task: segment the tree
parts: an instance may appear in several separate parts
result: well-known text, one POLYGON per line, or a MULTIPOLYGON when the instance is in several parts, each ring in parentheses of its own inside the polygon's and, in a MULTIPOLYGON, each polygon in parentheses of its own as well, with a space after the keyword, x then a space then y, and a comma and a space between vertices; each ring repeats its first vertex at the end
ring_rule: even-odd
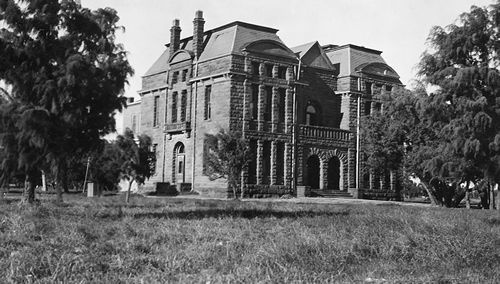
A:
POLYGON ((121 158, 123 162, 120 168, 121 177, 128 180, 129 184, 126 196, 126 201, 128 204, 130 197, 130 193, 133 182, 135 182, 139 185, 142 184, 154 174, 156 161, 156 153, 150 149, 152 149, 152 141, 150 137, 146 135, 142 135, 138 136, 137 143, 131 130, 127 128, 124 134, 117 137, 116 143, 121 152, 121 158))
POLYGON ((0 106, 0 131, 3 135, 2 144, 10 155, 8 163, 2 163, 1 174, 4 178, 12 175, 14 169, 22 169, 26 178, 26 201, 31 203, 34 199, 35 176, 42 169, 48 169, 54 175, 57 182, 58 200, 62 200, 61 186, 66 178, 68 169, 68 157, 77 156, 81 157, 93 150, 102 146, 102 137, 115 130, 114 112, 124 107, 126 100, 122 95, 128 76, 134 73, 128 62, 123 47, 115 42, 115 33, 122 28, 117 25, 119 18, 113 9, 107 8, 94 11, 84 8, 70 0, 0 0, 0 19, 4 27, 0 31, 0 79, 10 88, 9 101, 0 106))
MULTIPOLYGON (((233 193, 235 199, 239 198, 237 193, 240 186, 241 176, 242 171, 246 168, 251 159, 251 152, 247 141, 242 137, 240 132, 234 132, 226 133, 223 129, 214 135, 210 134, 205 134, 205 144, 204 159, 206 167, 205 173, 207 174, 210 180, 215 180, 221 178, 227 179, 228 185, 233 193)), ((245 197, 243 188, 241 191, 241 198, 245 197)))
POLYGON ((370 126, 376 129, 364 131, 368 144, 382 144, 376 147, 369 145, 370 157, 380 164, 386 159, 400 163, 398 159, 391 158, 390 151, 394 150, 399 154, 405 155, 402 163, 407 173, 418 177, 428 192, 433 202, 451 207, 457 206, 463 198, 467 197, 470 184, 486 180, 491 185, 498 181, 500 145, 500 98, 499 49, 500 2, 488 8, 471 7, 471 12, 462 14, 459 19, 458 23, 444 28, 436 27, 431 31, 429 42, 433 50, 423 55, 419 68, 419 75, 425 84, 432 85, 437 90, 428 95, 421 86, 413 92, 406 91, 384 98, 384 118, 372 117, 370 126), (389 138, 385 141, 376 135, 376 131, 382 131, 389 138))

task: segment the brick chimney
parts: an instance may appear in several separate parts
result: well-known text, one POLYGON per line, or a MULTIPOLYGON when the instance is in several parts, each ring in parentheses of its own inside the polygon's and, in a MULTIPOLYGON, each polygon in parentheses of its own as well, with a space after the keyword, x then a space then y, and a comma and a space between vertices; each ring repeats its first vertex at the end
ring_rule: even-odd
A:
POLYGON ((195 12, 195 17, 193 21, 194 26, 193 37, 193 50, 197 59, 199 58, 203 50, 203 42, 204 24, 205 22, 203 18, 203 11, 199 10, 195 12))
POLYGON ((169 53, 171 57, 178 49, 179 51, 180 43, 180 37, 181 29, 179 25, 180 23, 179 19, 174 19, 173 24, 170 30, 171 35, 170 38, 170 46, 169 53))

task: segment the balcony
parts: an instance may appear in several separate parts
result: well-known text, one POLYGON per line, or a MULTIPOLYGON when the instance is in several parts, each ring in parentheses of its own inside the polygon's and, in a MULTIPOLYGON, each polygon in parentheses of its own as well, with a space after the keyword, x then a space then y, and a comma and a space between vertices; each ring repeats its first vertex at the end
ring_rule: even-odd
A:
POLYGON ((189 133, 191 130, 191 123, 190 121, 186 121, 184 122, 170 123, 165 125, 164 130, 164 132, 168 134, 181 133, 189 133))
POLYGON ((306 125, 299 125, 299 134, 301 138, 307 138, 318 139, 336 141, 347 142, 351 141, 352 135, 351 131, 334 128, 306 125))

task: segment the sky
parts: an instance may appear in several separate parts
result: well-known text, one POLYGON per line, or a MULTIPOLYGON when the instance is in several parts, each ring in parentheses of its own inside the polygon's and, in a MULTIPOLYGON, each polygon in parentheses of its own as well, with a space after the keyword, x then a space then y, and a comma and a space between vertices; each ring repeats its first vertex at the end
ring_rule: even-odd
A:
POLYGON ((137 91, 141 90, 141 77, 161 54, 170 38, 170 28, 174 19, 179 19, 182 30, 181 38, 191 36, 193 31, 192 21, 197 10, 203 10, 205 22, 205 31, 235 21, 242 21, 278 29, 278 35, 288 47, 292 47, 317 40, 321 45, 332 44, 353 44, 379 50, 386 62, 398 72, 404 85, 408 85, 415 76, 416 71, 415 67, 426 48, 426 41, 432 26, 446 26, 453 23, 461 13, 469 11, 472 5, 485 6, 492 4, 495 0, 312 0, 308 1, 300 0, 178 0, 81 0, 82 6, 94 9, 105 7, 111 7, 118 11, 121 25, 125 27, 125 32, 117 36, 117 41, 123 43, 129 53, 128 58, 136 74, 129 79, 129 85, 126 90, 126 96, 138 97, 137 91))

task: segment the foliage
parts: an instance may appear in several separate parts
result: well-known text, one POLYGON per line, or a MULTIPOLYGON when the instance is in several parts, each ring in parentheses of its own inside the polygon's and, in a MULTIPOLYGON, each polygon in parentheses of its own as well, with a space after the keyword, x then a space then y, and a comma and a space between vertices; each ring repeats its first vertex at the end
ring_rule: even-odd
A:
POLYGON ((138 184, 142 184, 150 177, 154 174, 156 162, 156 153, 150 149, 152 149, 152 139, 146 135, 141 135, 137 137, 137 144, 132 130, 126 128, 124 135, 117 136, 116 144, 121 153, 121 159, 122 163, 120 167, 120 171, 121 177, 129 181, 129 188, 128 188, 126 200, 129 201, 131 185, 134 181, 138 184))
MULTIPOLYGON (((240 132, 232 132, 226 133, 223 129, 214 135, 210 134, 205 134, 205 143, 204 160, 206 167, 205 174, 207 174, 211 180, 222 178, 227 179, 228 185, 234 194, 234 198, 238 198, 237 194, 241 181, 241 174, 243 170, 248 164, 252 156, 250 150, 247 140, 242 137, 240 132)), ((243 199, 244 193, 242 189, 241 196, 243 199)))
POLYGON ((500 10, 500 4, 495 4, 488 9, 473 6, 470 12, 461 15, 458 22, 445 28, 434 27, 428 39, 433 51, 424 54, 419 66, 419 74, 424 84, 432 85, 436 90, 428 95, 422 86, 413 92, 406 91, 384 98, 384 117, 371 117, 367 126, 374 128, 365 130, 369 144, 374 145, 367 148, 370 153, 370 163, 374 166, 387 166, 387 160, 392 161, 394 165, 403 164, 407 173, 418 177, 427 187, 431 186, 435 192, 429 191, 431 198, 435 197, 435 202, 455 207, 466 195, 466 190, 460 184, 476 183, 483 179, 498 182, 500 163, 500 106, 499 35, 498 30, 500 10), (383 139, 379 133, 387 136, 383 139), (405 159, 398 159, 402 154, 405 159))
POLYGON ((105 142, 103 151, 97 154, 90 159, 90 178, 96 181, 102 189, 109 191, 116 190, 121 176, 121 168, 125 161, 121 150, 115 141, 111 142, 105 142))
POLYGON ((90 200, 71 195, 64 207, 45 202, 29 210, 20 210, 17 204, 5 204, 0 207, 0 256, 0 283, 46 282, 77 283, 83 282, 206 283, 248 282, 255 283, 356 283, 369 282, 400 283, 494 283, 500 276, 500 245, 500 219, 497 213, 484 210, 449 210, 410 206, 299 204, 283 200, 279 202, 176 199, 155 199, 134 197, 131 201, 135 206, 126 206, 120 197, 106 197, 90 200))
MULTIPOLYGON (((10 177, 15 169, 23 169, 28 184, 35 182, 33 176, 43 168, 53 173, 59 184, 63 184, 67 176, 69 157, 84 157, 89 151, 102 147, 102 137, 115 129, 114 112, 121 109, 125 104, 125 99, 122 94, 127 78, 133 72, 126 58, 126 53, 121 45, 115 42, 115 33, 122 28, 116 24, 119 19, 115 10, 108 8, 91 11, 70 0, 51 0, 29 1, 0 0, 0 19, 5 27, 0 32, 0 79, 10 88, 9 101, 1 105, 0 110, 1 125, 0 132, 6 134, 1 142, 11 156, 8 165, 2 163, 2 177, 10 177)), ((33 201, 34 185, 29 185, 28 190, 29 202, 33 201)))

